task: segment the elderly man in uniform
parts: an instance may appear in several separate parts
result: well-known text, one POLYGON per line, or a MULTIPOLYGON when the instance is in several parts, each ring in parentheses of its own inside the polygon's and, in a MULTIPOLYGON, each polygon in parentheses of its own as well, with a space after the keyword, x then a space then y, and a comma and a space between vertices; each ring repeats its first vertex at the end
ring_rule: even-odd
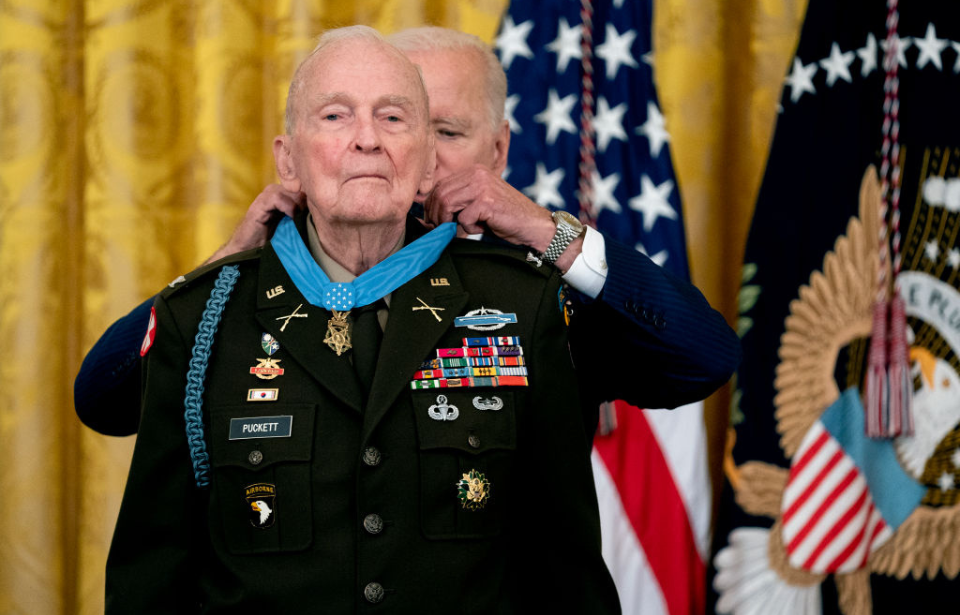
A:
POLYGON ((496 205, 471 195, 469 185, 435 198, 457 204, 428 213, 433 231, 406 215, 411 200, 430 191, 436 166, 425 91, 414 65, 367 27, 328 32, 294 77, 288 102, 287 134, 274 140, 277 168, 285 190, 305 193, 308 213, 281 222, 270 245, 201 268, 158 296, 146 356, 143 410, 138 441, 107 567, 107 613, 366 611, 456 613, 620 612, 614 587, 600 557, 598 520, 588 451, 590 416, 600 399, 616 397, 647 404, 644 390, 630 386, 650 372, 679 404, 704 395, 727 379, 738 356, 736 339, 696 290, 644 261, 634 282, 647 293, 622 302, 612 286, 619 260, 613 258, 601 301, 582 300, 568 326, 557 300, 564 260, 573 261, 580 238, 539 208, 529 210, 528 222, 505 231, 496 205), (523 248, 454 238, 453 211, 467 233, 484 228, 523 248), (637 317, 631 301, 664 314, 658 323, 637 317), (721 361, 693 361, 698 343, 719 352, 721 361), (634 351, 615 358, 603 330, 634 351), (527 262, 528 249, 560 267, 527 262))
MULTIPOLYGON (((470 207, 459 219, 461 236, 471 220, 484 216, 484 225, 470 224, 471 231, 488 231, 486 238, 504 237, 515 242, 515 231, 537 217, 546 221, 545 211, 503 180, 510 140, 509 123, 502 117, 507 90, 505 72, 490 47, 474 36, 446 28, 422 27, 397 32, 388 38, 420 67, 430 100, 431 121, 437 154, 436 187, 428 197, 418 195, 417 202, 426 200, 425 215, 434 222, 450 220, 454 212, 470 207)), ((135 434, 139 420, 140 376, 140 351, 153 297, 111 326, 88 354, 77 377, 74 397, 78 415, 87 426, 109 435, 135 434)), ((559 263, 565 283, 585 297, 604 299, 662 326, 664 316, 663 303, 652 294, 655 288, 645 287, 653 263, 631 248, 608 240, 592 229, 587 229, 562 254, 559 263), (607 261, 622 263, 610 272, 607 261)), ((703 322, 703 329, 670 341, 683 343, 671 352, 686 357, 691 366, 688 375, 653 372, 632 379, 636 391, 643 391, 644 407, 675 407, 707 395, 731 374, 739 359, 739 345, 725 325, 712 311, 703 322), (681 391, 663 385, 665 375, 668 383, 678 381, 681 391)), ((303 208, 304 195, 276 184, 268 186, 257 198, 230 239, 206 263, 264 244, 280 219, 303 208)), ((610 331, 598 322, 598 336, 610 331)), ((576 226, 576 220, 560 219, 576 226)))

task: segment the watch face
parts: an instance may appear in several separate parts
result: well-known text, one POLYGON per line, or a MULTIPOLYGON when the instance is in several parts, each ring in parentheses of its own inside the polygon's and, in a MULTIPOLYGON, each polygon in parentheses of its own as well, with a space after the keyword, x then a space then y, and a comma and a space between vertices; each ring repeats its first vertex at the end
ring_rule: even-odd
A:
POLYGON ((555 220, 557 224, 563 223, 579 231, 583 230, 583 226, 579 219, 568 212, 564 210, 559 210, 554 212, 555 220))

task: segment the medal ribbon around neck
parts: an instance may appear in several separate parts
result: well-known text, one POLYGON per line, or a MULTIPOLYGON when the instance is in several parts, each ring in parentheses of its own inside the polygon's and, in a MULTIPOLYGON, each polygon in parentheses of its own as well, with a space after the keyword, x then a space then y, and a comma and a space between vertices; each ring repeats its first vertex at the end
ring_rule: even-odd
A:
MULTIPOLYGON (((271 243, 288 275, 307 301, 314 305, 331 311, 339 326, 346 326, 346 313, 354 307, 362 307, 372 303, 390 293, 434 264, 456 233, 456 224, 452 222, 444 223, 401 249, 348 283, 333 283, 316 262, 301 238, 292 219, 287 216, 279 223, 271 243)), ((346 338, 335 345, 330 343, 339 356, 350 345, 349 334, 344 330, 346 338)))

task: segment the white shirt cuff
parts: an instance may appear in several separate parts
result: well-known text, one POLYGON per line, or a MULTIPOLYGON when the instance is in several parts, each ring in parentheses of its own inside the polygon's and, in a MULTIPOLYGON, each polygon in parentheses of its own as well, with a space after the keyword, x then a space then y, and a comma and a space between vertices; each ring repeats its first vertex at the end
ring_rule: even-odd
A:
POLYGON ((592 227, 587 227, 582 246, 582 250, 566 273, 562 276, 565 282, 581 293, 595 299, 600 293, 604 285, 607 276, 608 268, 605 257, 605 241, 603 235, 592 227))

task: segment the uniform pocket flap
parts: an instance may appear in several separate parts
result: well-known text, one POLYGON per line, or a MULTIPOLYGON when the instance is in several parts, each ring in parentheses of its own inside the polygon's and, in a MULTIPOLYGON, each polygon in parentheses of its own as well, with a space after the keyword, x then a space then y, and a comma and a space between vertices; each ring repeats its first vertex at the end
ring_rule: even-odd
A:
POLYGON ((412 396, 420 446, 421 450, 454 449, 474 455, 493 450, 516 450, 516 409, 514 393, 500 390, 493 392, 488 389, 447 389, 440 393, 435 390, 415 392, 412 396))
POLYGON ((307 461, 311 460, 314 435, 314 423, 317 406, 313 404, 271 405, 268 412, 265 408, 239 405, 233 406, 220 406, 211 408, 211 438, 212 463, 215 467, 236 466, 252 470, 261 470, 280 462, 307 461))

